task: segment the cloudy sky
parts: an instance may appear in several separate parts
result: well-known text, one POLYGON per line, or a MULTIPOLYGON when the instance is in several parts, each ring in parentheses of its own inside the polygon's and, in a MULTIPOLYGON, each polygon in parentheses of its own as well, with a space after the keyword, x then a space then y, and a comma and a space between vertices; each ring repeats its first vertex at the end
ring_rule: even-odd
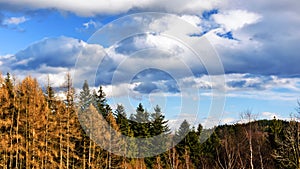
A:
POLYGON ((91 87, 103 85, 112 105, 123 103, 130 114, 140 101, 150 112, 157 103, 161 106, 170 122, 174 124, 183 119, 188 119, 192 122, 200 122, 207 126, 222 123, 232 123, 240 120, 240 113, 249 109, 260 118, 270 119, 275 116, 284 119, 289 118, 291 112, 295 112, 297 101, 300 97, 300 59, 299 55, 300 33, 300 1, 292 0, 285 1, 277 0, 255 0, 242 2, 237 0, 175 0, 171 2, 164 0, 144 0, 140 1, 126 0, 119 1, 113 0, 104 1, 98 0, 87 1, 79 0, 50 1, 20 0, 0 0, 0 69, 2 73, 11 72, 21 79, 25 76, 30 75, 36 77, 44 86, 48 74, 53 86, 59 86, 63 82, 64 76, 67 71, 74 73, 74 83, 76 88, 80 88, 84 80, 88 80, 91 87))

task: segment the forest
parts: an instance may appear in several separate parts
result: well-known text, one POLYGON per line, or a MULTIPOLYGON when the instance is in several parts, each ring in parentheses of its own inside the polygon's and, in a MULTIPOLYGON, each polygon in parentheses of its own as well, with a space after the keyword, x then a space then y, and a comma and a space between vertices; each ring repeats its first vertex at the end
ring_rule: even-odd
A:
POLYGON ((158 105, 150 112, 145 109, 142 104, 137 105, 136 111, 128 117, 123 105, 118 105, 114 111, 107 101, 106 95, 101 86, 96 91, 90 90, 87 81, 83 82, 82 90, 76 92, 73 86, 71 74, 67 73, 64 82, 59 90, 63 91, 65 99, 57 98, 57 90, 48 83, 45 87, 41 87, 37 80, 29 76, 19 81, 8 73, 4 76, 0 73, 0 128, 1 132, 0 153, 0 168, 9 169, 16 168, 69 169, 73 168, 106 169, 116 168, 139 169, 151 168, 164 169, 264 169, 284 168, 300 169, 300 127, 298 121, 300 109, 296 108, 294 116, 288 121, 278 119, 268 120, 256 120, 250 111, 244 111, 243 116, 248 122, 229 125, 221 125, 211 129, 203 128, 201 124, 193 126, 185 119, 174 133, 168 126, 168 121, 158 105), (141 149, 139 142, 124 140, 119 135, 128 136, 125 138, 150 138, 154 136, 160 136, 159 143, 154 139, 148 139, 143 143, 148 146, 142 152, 155 151, 158 146, 163 153, 153 156, 148 156, 137 158, 131 158, 137 156, 136 151, 141 149), (120 151, 126 151, 125 155, 119 155, 99 146, 100 140, 109 142, 119 146, 120 151), (93 118, 100 114, 116 133, 110 135, 107 127, 103 127, 102 122, 97 123, 93 118), (166 140, 171 140, 179 144, 172 145, 166 140), (210 136, 203 141, 205 135, 210 136), (98 133, 96 138, 95 133, 98 133))

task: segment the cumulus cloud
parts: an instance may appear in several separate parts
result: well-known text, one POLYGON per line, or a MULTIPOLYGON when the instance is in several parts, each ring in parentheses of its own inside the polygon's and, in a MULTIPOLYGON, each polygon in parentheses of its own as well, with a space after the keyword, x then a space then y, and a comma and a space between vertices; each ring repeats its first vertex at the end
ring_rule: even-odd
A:
POLYGON ((261 18, 261 16, 259 14, 253 13, 243 10, 229 10, 231 11, 226 11, 213 15, 212 17, 215 21, 217 23, 221 25, 225 30, 226 31, 231 31, 240 29, 247 25, 252 24, 258 22, 261 18))
MULTIPOLYGON (((49 74, 56 78, 64 79, 63 72, 65 72, 76 69, 74 82, 77 87, 81 87, 83 80, 87 79, 91 85, 95 84, 96 86, 100 84, 113 87, 114 91, 113 96, 119 96, 126 95, 130 92, 134 95, 139 94, 147 94, 159 92, 168 93, 175 95, 179 92, 184 91, 184 88, 190 88, 196 91, 201 88, 201 96, 208 96, 212 89, 220 89, 225 88, 228 92, 228 97, 266 98, 283 100, 298 98, 295 94, 300 91, 300 82, 299 78, 261 75, 237 73, 225 75, 226 84, 211 82, 212 77, 218 79, 221 75, 206 75, 205 71, 199 72, 203 74, 197 78, 190 73, 185 71, 186 65, 171 57, 179 58, 182 57, 183 63, 188 63, 193 61, 182 48, 181 52, 177 52, 178 56, 169 55, 161 51, 152 53, 146 50, 142 50, 138 55, 131 56, 118 53, 116 49, 118 44, 114 50, 93 44, 88 44, 80 40, 66 37, 60 37, 56 38, 47 38, 32 44, 23 50, 18 52, 14 55, 8 55, 0 57, 0 61, 3 66, 2 71, 13 71, 24 75, 31 74, 47 79, 45 75, 49 74), (252 91, 260 91, 260 94, 254 93, 252 91), (277 91, 282 94, 276 96, 277 91)), ((133 44, 139 44, 137 50, 156 45, 154 38, 138 37, 139 40, 133 40, 133 44)), ((170 44, 165 46, 170 50, 179 48, 170 44)))
POLYGON ((201 23, 202 21, 200 17, 196 15, 182 15, 180 18, 186 21, 196 27, 198 27, 201 23))
MULTIPOLYGON (((0 57, 0 60, 3 64, 2 71, 7 72, 12 72, 19 75, 20 77, 30 75, 37 77, 43 81, 45 81, 41 79, 48 79, 43 75, 53 75, 56 82, 61 82, 64 78, 64 74, 69 71, 73 72, 75 69, 76 62, 79 57, 85 57, 89 59, 87 60, 81 59, 83 66, 79 64, 78 66, 82 66, 76 73, 82 77, 88 78, 94 74, 89 74, 89 69, 94 69, 93 66, 97 67, 96 66, 99 62, 97 58, 101 58, 105 53, 103 48, 99 45, 92 45, 77 39, 66 37, 58 37, 56 38, 46 38, 40 41, 34 43, 22 50, 13 55, 7 55, 0 57), (82 71, 88 74, 80 74, 82 71)), ((77 86, 81 85, 83 79, 74 79, 75 85, 77 86)), ((57 86, 60 84, 56 83, 54 84, 57 86)))
MULTIPOLYGON (((82 1, 71 2, 67 1, 58 2, 54 1, 40 2, 31 0, 21 1, 6 1, 2 0, 0 6, 4 9, 23 9, 27 10, 46 9, 50 8, 65 11, 69 11, 79 15, 92 16, 99 14, 116 14, 125 13, 129 11, 153 11, 168 12, 176 14, 189 23, 199 28, 197 32, 187 30, 184 32, 193 35, 205 36, 215 47, 221 58, 225 68, 226 73, 247 73, 269 75, 292 75, 299 76, 300 69, 296 63, 299 63, 300 59, 297 54, 298 44, 300 40, 300 33, 298 29, 300 25, 299 14, 299 1, 293 1, 285 2, 278 0, 272 1, 268 0, 263 2, 256 0, 242 4, 237 1, 231 1, 230 6, 227 1, 214 1, 196 2, 191 0, 183 2, 178 0, 172 2, 151 0, 143 1, 126 1, 118 2, 112 1, 87 3, 82 1)), ((173 32, 177 28, 182 27, 182 24, 177 24, 169 17, 165 17, 158 20, 154 20, 150 22, 145 22, 144 24, 159 32, 164 29, 163 33, 169 33, 166 27, 173 27, 173 32)), ((91 27, 96 21, 92 20, 83 24, 85 28, 91 27)), ((21 22, 24 18, 15 19, 11 23, 21 22)), ((134 29, 145 29, 142 26, 134 29)), ((160 42, 165 42, 161 46, 168 43, 161 40, 160 42)))
POLYGON ((12 69, 24 70, 37 70, 43 63, 47 66, 56 67, 65 67, 69 68, 73 67, 75 62, 76 58, 84 47, 84 43, 82 41, 75 39, 64 37, 60 37, 56 38, 46 38, 31 45, 23 50, 17 52, 14 56, 15 60, 9 64, 12 69))

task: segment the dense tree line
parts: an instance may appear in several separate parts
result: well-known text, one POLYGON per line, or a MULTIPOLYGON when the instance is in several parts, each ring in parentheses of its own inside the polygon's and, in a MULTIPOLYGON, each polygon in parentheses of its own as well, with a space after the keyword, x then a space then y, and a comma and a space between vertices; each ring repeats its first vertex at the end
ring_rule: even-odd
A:
MULTIPOLYGON (((0 152, 0 168, 105 168, 160 168, 178 169, 209 168, 226 169, 259 168, 263 169, 274 168, 300 168, 300 131, 297 115, 289 121, 275 119, 271 120, 251 120, 251 112, 246 112, 244 117, 248 119, 248 123, 218 126, 213 129, 204 129, 201 125, 191 126, 185 119, 175 132, 170 131, 168 124, 159 106, 154 107, 152 113, 145 109, 142 104, 137 105, 136 111, 128 117, 123 105, 118 105, 114 111, 107 102, 105 93, 101 85, 97 91, 91 91, 86 80, 78 96, 73 88, 71 74, 66 74, 65 81, 59 90, 64 92, 64 98, 58 98, 56 92, 49 82, 43 89, 35 79, 29 76, 19 82, 8 74, 4 78, 0 73, 0 129, 1 133, 0 152), (144 152, 165 152, 154 156, 139 156, 142 158, 133 158, 144 152), (123 156, 117 155, 113 150, 123 152, 123 156), (150 138, 131 141, 130 138, 150 138), (98 117, 102 117, 104 121, 100 121, 98 117), (100 147, 100 143, 108 148, 100 147), (103 122, 109 123, 108 128, 103 122), (124 140, 122 136, 127 136, 124 140), (150 139, 155 135, 155 139, 150 139)), ((300 110, 296 109, 299 115, 300 110)))

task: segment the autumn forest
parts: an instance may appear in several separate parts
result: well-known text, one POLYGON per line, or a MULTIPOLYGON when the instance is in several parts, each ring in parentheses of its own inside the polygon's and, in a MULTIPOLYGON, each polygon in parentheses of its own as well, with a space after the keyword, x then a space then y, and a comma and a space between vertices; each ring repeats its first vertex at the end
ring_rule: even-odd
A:
POLYGON ((171 131, 167 120, 158 105, 149 111, 144 108, 142 104, 137 105, 136 112, 129 112, 132 114, 127 117, 124 106, 120 104, 114 109, 108 104, 105 92, 101 86, 95 91, 89 89, 89 84, 85 81, 80 91, 75 92, 70 74, 66 74, 65 81, 58 90, 64 93, 63 99, 57 96, 58 89, 52 87, 49 82, 44 88, 33 78, 29 76, 19 81, 8 73, 4 76, 0 73, 0 128, 1 132, 0 153, 0 168, 8 169, 15 168, 69 169, 77 168, 90 169, 94 168, 105 169, 116 168, 139 169, 149 168, 166 169, 249 169, 266 169, 281 168, 300 169, 300 126, 298 120, 300 113, 300 109, 296 108, 295 113, 288 122, 279 119, 267 120, 257 120, 251 111, 244 111, 242 116, 247 122, 228 125, 221 125, 211 129, 203 128, 201 124, 193 126, 184 120, 176 131, 171 131), (100 114, 110 126, 105 126, 103 122, 95 120, 100 114), (130 138, 147 138, 139 142, 130 138), (113 153, 112 149, 119 151, 124 155, 113 153), (161 152, 161 153, 151 156, 151 152, 161 152), (98 145, 108 145, 106 149, 98 145), (111 129, 117 131, 112 134, 111 129), (145 156, 139 155, 142 151, 145 156), (170 143, 169 139, 175 141, 170 143), (121 135, 126 136, 125 140, 121 135), (154 135, 156 139, 151 139, 154 135))

